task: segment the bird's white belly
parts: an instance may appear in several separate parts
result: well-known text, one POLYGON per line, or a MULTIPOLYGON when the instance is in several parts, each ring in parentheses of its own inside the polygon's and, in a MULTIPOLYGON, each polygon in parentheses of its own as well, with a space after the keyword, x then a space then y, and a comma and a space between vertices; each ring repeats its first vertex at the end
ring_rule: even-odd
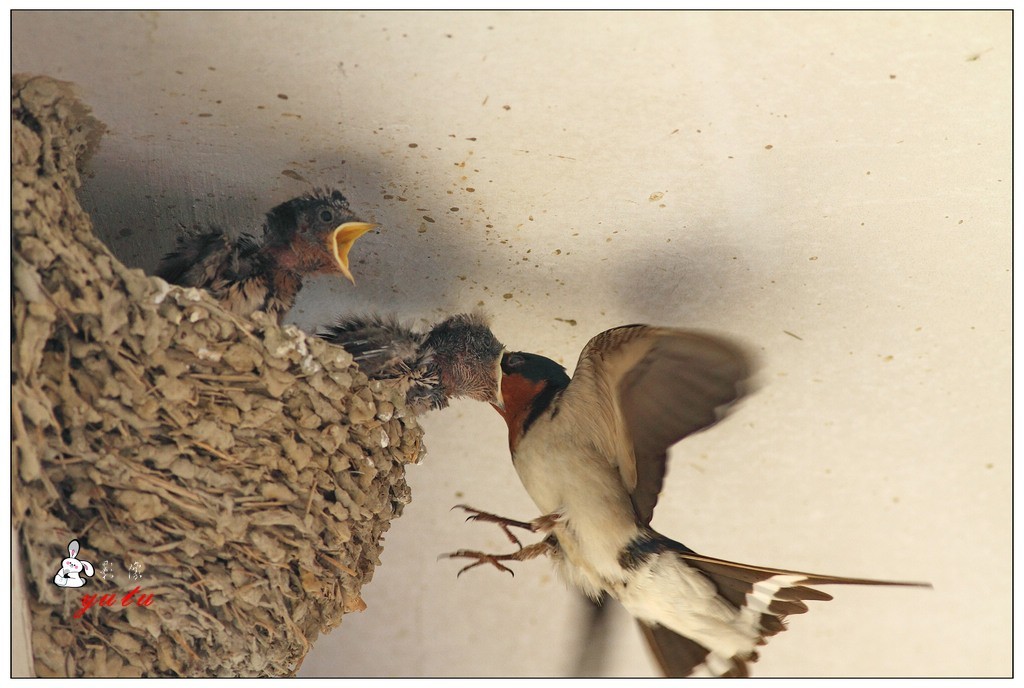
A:
POLYGON ((559 514, 561 518, 553 530, 559 542, 558 560, 560 572, 567 581, 595 598, 603 591, 615 598, 638 619, 659 624, 715 650, 724 657, 745 656, 753 650, 757 641, 757 629, 738 618, 736 610, 719 598, 713 584, 704 576, 684 563, 671 551, 663 552, 638 568, 625 569, 620 561, 620 554, 641 532, 630 500, 617 469, 612 462, 578 442, 564 448, 555 439, 535 430, 523 440, 516 452, 515 466, 526 489, 543 514, 559 514))
POLYGON ((745 656, 754 650, 758 639, 756 627, 743 621, 737 611, 717 596, 714 585, 696 570, 684 563, 673 552, 664 552, 633 572, 628 581, 624 581, 611 592, 634 617, 652 623, 656 623, 696 641, 726 658, 737 655, 745 656))
POLYGON ((524 486, 543 515, 558 514, 559 520, 553 531, 560 542, 562 573, 569 581, 595 596, 612 582, 621 579, 622 568, 618 561, 621 551, 639 532, 631 503, 616 469, 606 459, 561 451, 557 443, 545 441, 543 434, 534 432, 516 449, 515 466, 524 486))

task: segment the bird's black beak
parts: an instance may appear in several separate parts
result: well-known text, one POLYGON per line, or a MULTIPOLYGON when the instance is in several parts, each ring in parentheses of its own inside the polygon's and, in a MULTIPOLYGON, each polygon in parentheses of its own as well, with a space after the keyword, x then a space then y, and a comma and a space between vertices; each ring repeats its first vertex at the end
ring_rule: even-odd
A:
POLYGON ((339 226, 328 235, 328 248, 342 274, 354 285, 355 281, 349 267, 348 254, 355 241, 364 234, 380 226, 374 223, 354 222, 348 222, 339 226))

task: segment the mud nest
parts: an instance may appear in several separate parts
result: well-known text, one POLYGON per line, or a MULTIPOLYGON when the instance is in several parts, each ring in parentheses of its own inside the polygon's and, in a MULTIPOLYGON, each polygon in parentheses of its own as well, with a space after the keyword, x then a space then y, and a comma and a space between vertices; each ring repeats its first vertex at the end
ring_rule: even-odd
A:
POLYGON ((63 84, 45 77, 12 80, 12 309, 13 461, 12 516, 25 564, 36 674, 47 676, 221 676, 294 674, 318 634, 340 624, 343 613, 364 608, 359 592, 379 562, 381 535, 410 499, 404 467, 422 458, 421 430, 396 389, 365 379, 346 351, 260 316, 239 320, 202 292, 174 287, 118 262, 96 236, 76 197, 80 167, 103 129, 63 84), (78 559, 92 563, 95 573, 77 590, 53 583, 72 538, 82 543, 78 559), (78 618, 86 594, 98 599, 78 618), (138 586, 137 596, 123 607, 124 596, 138 586), (141 595, 152 595, 148 607, 137 604, 141 595))

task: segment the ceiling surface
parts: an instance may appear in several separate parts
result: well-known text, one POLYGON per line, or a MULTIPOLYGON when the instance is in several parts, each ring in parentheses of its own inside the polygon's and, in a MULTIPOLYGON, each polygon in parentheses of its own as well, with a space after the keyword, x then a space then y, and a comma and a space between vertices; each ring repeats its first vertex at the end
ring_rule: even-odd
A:
MULTIPOLYGON (((492 315, 495 334, 510 348, 539 352, 572 368, 588 338, 614 325, 643 322, 727 332, 759 352, 758 389, 725 422, 676 446, 653 526, 697 551, 731 560, 851 576, 929 580, 935 589, 843 588, 799 618, 762 650, 757 676, 896 676, 1007 675, 1011 673, 1011 18, 1008 12, 815 13, 301 12, 15 12, 12 17, 12 69, 69 80, 108 128, 81 195, 101 234, 124 262, 151 271, 182 229, 213 224, 248 230, 275 204, 318 185, 342 188, 356 210, 384 227, 359 241, 351 252, 357 285, 323 276, 304 289, 292 320, 307 331, 343 312, 390 311, 421 324, 478 307, 492 315)), ((429 455, 407 472, 414 499, 387 535, 381 565, 363 593, 368 608, 316 642, 300 676, 653 676, 656 672, 633 623, 616 609, 598 661, 579 665, 586 608, 543 559, 518 564, 515 577, 484 568, 456 577, 460 564, 437 556, 464 547, 501 551, 508 546, 499 530, 449 510, 459 502, 524 520, 538 515, 509 462, 504 421, 485 404, 463 400, 423 418, 429 455)))

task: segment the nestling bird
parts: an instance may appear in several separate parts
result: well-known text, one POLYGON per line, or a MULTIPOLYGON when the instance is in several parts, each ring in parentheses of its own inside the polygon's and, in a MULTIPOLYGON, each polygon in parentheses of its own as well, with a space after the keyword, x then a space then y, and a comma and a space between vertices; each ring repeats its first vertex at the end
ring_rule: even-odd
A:
POLYGON ((486 402, 495 402, 497 398, 500 359, 504 347, 494 336, 485 317, 481 313, 452 315, 426 332, 420 332, 400 323, 394 315, 348 316, 320 330, 318 336, 349 351, 365 374, 372 379, 398 380, 407 385, 406 404, 416 413, 447 407, 450 398, 467 397, 486 402))
POLYGON ((513 464, 524 486, 543 515, 531 522, 515 521, 463 506, 472 520, 496 522, 516 545, 510 526, 548 534, 546 539, 503 556, 463 550, 446 556, 476 559, 459 573, 487 562, 508 571, 502 562, 527 559, 543 554, 553 557, 565 578, 595 600, 605 593, 619 601, 639 622, 667 675, 745 676, 765 639, 783 630, 786 615, 807 612, 806 600, 830 600, 831 596, 809 586, 828 584, 926 585, 823 575, 732 562, 702 555, 652 529, 650 525, 665 473, 668 448, 681 439, 715 423, 727 406, 739 398, 751 370, 750 359, 737 345, 718 337, 690 331, 634 325, 599 333, 583 350, 572 380, 557 362, 532 353, 504 352, 501 359, 500 400, 493 405, 507 422, 513 464))
POLYGON ((320 190, 283 202, 268 212, 264 222, 262 240, 248 233, 233 241, 221 230, 213 229, 204 233, 179 237, 176 250, 165 255, 155 274, 173 284, 204 288, 233 312, 244 317, 256 311, 265 311, 280 321, 292 306, 306 276, 321 273, 340 273, 354 283, 347 256, 356 239, 378 226, 356 218, 344 196, 337 190, 320 190))

